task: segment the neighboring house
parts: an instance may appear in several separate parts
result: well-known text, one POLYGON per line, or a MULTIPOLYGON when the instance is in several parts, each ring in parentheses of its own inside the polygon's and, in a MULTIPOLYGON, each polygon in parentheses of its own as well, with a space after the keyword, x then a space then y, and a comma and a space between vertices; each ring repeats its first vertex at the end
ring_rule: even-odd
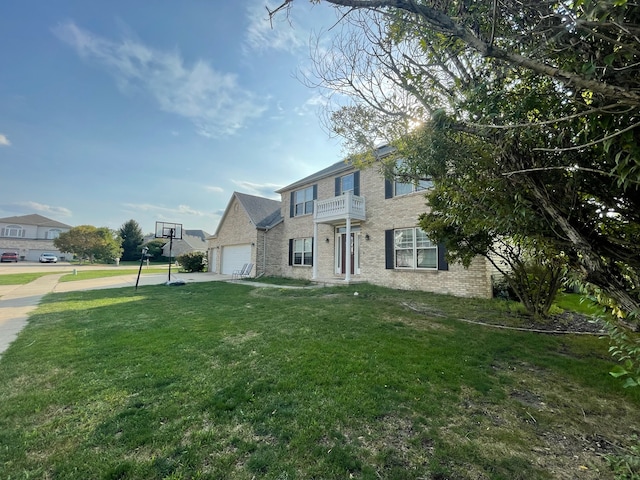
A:
MULTIPOLYGON (((475 258, 467 270, 459 264, 447 264, 445 247, 431 242, 417 225, 419 214, 428 210, 423 191, 432 185, 428 179, 413 184, 399 179, 391 181, 382 176, 380 163, 361 170, 347 162, 341 161, 279 190, 283 217, 274 226, 260 231, 254 223, 247 221, 248 213, 242 209, 241 194, 235 193, 218 228, 215 238, 210 240, 210 248, 224 251, 239 244, 257 246, 242 261, 251 261, 258 266, 254 273, 308 279, 322 283, 347 283, 365 282, 394 288, 427 291, 469 297, 492 297, 491 265, 482 257, 475 258)), ((231 273, 223 268, 214 272, 231 273)), ((382 148, 378 154, 389 153, 382 148)))
POLYGON ((202 230, 182 230, 182 239, 174 239, 171 243, 167 241, 162 250, 162 256, 176 258, 181 255, 188 253, 196 252, 207 253, 207 239, 210 235, 208 233, 202 230))
POLYGON ((282 224, 281 203, 275 200, 234 192, 221 219, 215 234, 209 238, 209 250, 208 259, 209 271, 225 274, 231 274, 247 263, 255 264, 249 276, 264 275, 281 275, 282 241, 279 234, 282 224))
POLYGON ((53 244, 53 239, 57 238, 61 233, 68 231, 73 227, 37 214, 0 218, 0 251, 16 251, 22 260, 37 261, 41 253, 52 253, 56 255, 62 260, 66 257, 71 260, 72 254, 61 252, 56 249, 53 244))

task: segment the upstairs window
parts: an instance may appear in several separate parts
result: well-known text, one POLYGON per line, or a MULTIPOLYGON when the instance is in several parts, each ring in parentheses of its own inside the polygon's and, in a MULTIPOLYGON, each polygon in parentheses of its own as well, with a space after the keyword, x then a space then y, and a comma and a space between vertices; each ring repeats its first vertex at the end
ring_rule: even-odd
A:
POLYGON ((59 229, 50 229, 46 234, 46 239, 55 239, 59 237, 59 235, 63 232, 59 229))
POLYGON ((19 225, 8 225, 2 229, 2 236, 4 237, 21 238, 25 237, 26 231, 19 225))
POLYGON ((344 194, 351 191, 354 195, 359 196, 360 194, 360 171, 356 171, 349 174, 339 177, 335 177, 335 196, 339 196, 344 194))
POLYGON ((342 177, 341 178, 341 193, 343 194, 350 191, 353 192, 354 188, 354 176, 353 174, 349 174, 342 177))
POLYGON ((406 170, 403 159, 397 161, 393 180, 385 180, 385 198, 393 198, 391 197, 406 195, 428 189, 433 187, 433 181, 429 178, 415 178, 415 174, 406 170))
POLYGON ((427 189, 433 187, 433 182, 429 179, 422 179, 408 183, 405 183, 404 179, 397 179, 394 183, 394 196, 404 195, 427 189))
POLYGON ((317 187, 316 185, 292 192, 291 197, 291 208, 290 215, 291 217, 312 214, 313 212, 313 204, 317 194, 317 187))

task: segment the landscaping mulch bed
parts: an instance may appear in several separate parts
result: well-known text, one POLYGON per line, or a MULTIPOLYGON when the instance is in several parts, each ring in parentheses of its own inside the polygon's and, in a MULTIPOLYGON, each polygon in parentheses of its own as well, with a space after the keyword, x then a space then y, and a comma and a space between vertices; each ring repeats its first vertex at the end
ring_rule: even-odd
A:
POLYGON ((555 315, 544 321, 536 321, 532 318, 528 319, 523 322, 523 327, 541 331, 556 332, 579 333, 606 334, 602 322, 589 316, 573 312, 566 311, 562 313, 555 315))

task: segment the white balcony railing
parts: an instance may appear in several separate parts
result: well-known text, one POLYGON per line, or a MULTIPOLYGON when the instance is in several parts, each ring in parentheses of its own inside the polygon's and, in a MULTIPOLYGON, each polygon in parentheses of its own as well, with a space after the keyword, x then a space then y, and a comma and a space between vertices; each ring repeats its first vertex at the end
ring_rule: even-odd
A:
POLYGON ((364 197, 356 196, 351 192, 346 192, 345 194, 325 200, 316 200, 314 207, 314 220, 321 222, 334 221, 349 218, 355 220, 366 220, 365 209, 365 201, 364 197))

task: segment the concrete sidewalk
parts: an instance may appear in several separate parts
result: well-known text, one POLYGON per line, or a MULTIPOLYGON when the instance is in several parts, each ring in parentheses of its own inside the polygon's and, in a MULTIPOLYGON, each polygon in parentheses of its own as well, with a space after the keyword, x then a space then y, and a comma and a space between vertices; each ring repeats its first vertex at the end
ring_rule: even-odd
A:
MULTIPOLYGON (((36 309, 43 296, 52 292, 60 292, 81 291, 110 288, 121 288, 128 287, 134 290, 137 277, 137 274, 92 279, 59 283, 59 279, 67 273, 44 275, 28 284, 0 286, 0 356, 4 352, 22 329, 27 323, 29 315, 36 309)), ((232 276, 210 273, 181 273, 171 275, 171 281, 182 280, 187 283, 230 280, 232 276)), ((140 279, 138 287, 161 284, 168 282, 168 274, 142 274, 140 279)))

